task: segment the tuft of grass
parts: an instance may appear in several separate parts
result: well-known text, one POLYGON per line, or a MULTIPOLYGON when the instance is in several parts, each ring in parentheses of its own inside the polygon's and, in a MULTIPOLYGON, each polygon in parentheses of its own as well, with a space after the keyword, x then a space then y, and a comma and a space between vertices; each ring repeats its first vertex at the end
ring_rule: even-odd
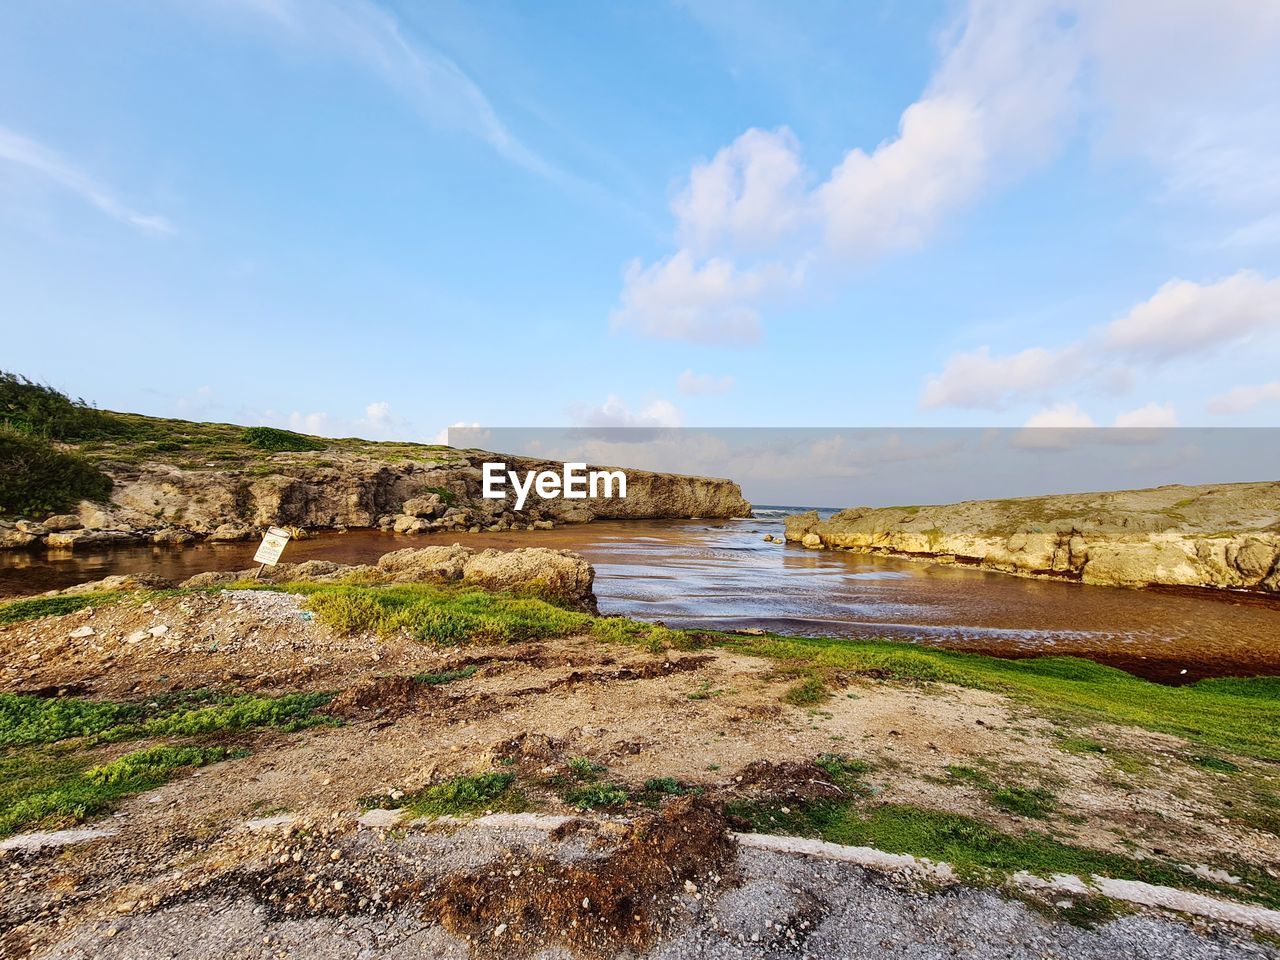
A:
POLYGON ((583 810, 602 808, 616 808, 626 805, 630 799, 630 791, 622 784, 596 783, 583 786, 568 792, 564 797, 567 802, 583 810))
POLYGON ((122 797, 155 788, 169 781, 177 771, 247 755, 246 751, 206 746, 158 746, 130 753, 102 765, 92 766, 82 757, 62 752, 31 750, 9 753, 0 762, 0 835, 37 825, 55 826, 81 822, 94 814, 107 809, 122 797))
POLYGON ((579 780, 595 780, 599 774, 606 772, 607 768, 585 756, 575 756, 568 761, 567 765, 573 777, 579 780))
POLYGON ((993 805, 1008 812, 1034 819, 1044 819, 1058 809, 1057 797, 1044 786, 1000 785, 985 771, 966 766, 952 765, 947 768, 948 775, 955 780, 971 784, 985 792, 993 805))
POLYGON ((786 703, 797 706, 810 706, 823 702, 830 697, 830 693, 822 679, 818 677, 808 677, 797 682, 789 687, 782 695, 781 699, 786 703))
POLYGON ((405 798, 404 807, 412 814, 431 817, 461 816, 493 809, 515 810, 523 806, 523 798, 511 790, 516 776, 509 772, 490 772, 457 777, 405 798))
POLYGON ((867 761, 838 753, 825 753, 818 756, 814 762, 817 767, 825 772, 833 784, 842 788, 861 787, 862 777, 872 769, 872 765, 867 761))
POLYGON ((474 665, 436 673, 428 673, 418 674, 413 677, 413 681, 426 685, 444 685, 455 681, 469 678, 476 673, 478 668, 474 665))
POLYGON ((369 632, 387 636, 404 631, 422 641, 440 644, 454 644, 469 641, 513 642, 569 635, 591 629, 592 619, 589 615, 560 607, 541 599, 424 584, 376 587, 343 585, 305 586, 300 588, 309 594, 307 606, 323 622, 342 633, 369 632))
POLYGON ((998 788, 992 792, 991 798, 994 805, 1009 812, 1025 817, 1044 820, 1058 808, 1057 797, 1045 787, 1027 787, 1013 786, 998 788))
POLYGON ((1205 755, 1196 755, 1188 758, 1190 762, 1205 769, 1217 772, 1234 774, 1241 772, 1241 767, 1233 762, 1215 756, 1205 755))
POLYGON ((256 449, 272 452, 300 452, 324 450, 328 445, 317 438, 303 435, 286 430, 264 426, 246 427, 242 432, 240 438, 243 443, 256 449))

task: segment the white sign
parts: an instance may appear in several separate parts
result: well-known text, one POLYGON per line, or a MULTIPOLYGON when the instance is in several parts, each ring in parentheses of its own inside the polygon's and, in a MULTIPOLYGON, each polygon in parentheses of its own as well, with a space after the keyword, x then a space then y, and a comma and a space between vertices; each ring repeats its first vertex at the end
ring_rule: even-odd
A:
POLYGON ((274 566, 278 561, 291 536, 289 531, 274 527, 270 527, 264 535, 261 543, 254 557, 253 562, 274 566))

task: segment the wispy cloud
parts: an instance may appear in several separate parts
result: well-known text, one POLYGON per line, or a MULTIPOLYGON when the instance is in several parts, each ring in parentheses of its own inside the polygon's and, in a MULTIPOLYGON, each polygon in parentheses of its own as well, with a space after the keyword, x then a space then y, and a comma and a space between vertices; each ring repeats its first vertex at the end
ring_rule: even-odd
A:
POLYGON ((0 125, 0 161, 17 167, 80 198, 106 215, 136 228, 153 233, 172 234, 176 232, 171 223, 162 216, 140 212, 119 199, 115 193, 49 147, 31 138, 0 125))
POLYGON ((406 100, 429 122, 464 132, 483 141, 505 159, 536 174, 565 185, 584 186, 579 180, 545 160, 512 132, 481 88, 456 62, 420 38, 408 36, 397 17, 370 0, 218 0, 223 9, 253 14, 272 28, 279 37, 354 63, 374 74, 406 100))

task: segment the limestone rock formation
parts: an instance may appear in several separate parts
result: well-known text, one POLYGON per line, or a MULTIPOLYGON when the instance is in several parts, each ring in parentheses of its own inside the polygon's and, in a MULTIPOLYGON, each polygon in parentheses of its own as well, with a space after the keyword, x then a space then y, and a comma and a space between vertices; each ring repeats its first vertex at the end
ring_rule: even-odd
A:
POLYGON ((959 503, 939 506, 847 509, 824 521, 815 510, 786 518, 786 539, 806 545, 967 564, 1020 575, 1072 579, 1087 583, 1126 586, 1170 585, 1236 589, 1280 593, 1280 482, 1187 486, 1174 485, 1146 490, 959 503))

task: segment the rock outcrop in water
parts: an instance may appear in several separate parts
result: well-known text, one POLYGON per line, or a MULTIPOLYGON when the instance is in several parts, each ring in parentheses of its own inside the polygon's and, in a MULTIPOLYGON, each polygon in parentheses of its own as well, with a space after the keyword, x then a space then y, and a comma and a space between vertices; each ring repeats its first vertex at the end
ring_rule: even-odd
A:
POLYGON ((604 519, 727 518, 749 516, 751 508, 737 484, 729 480, 627 470, 627 498, 541 499, 531 495, 520 512, 514 509, 514 493, 504 500, 482 499, 482 463, 501 460, 516 471, 562 469, 562 464, 494 454, 436 448, 416 456, 380 457, 366 453, 333 452, 263 454, 255 465, 201 469, 158 462, 101 464, 115 483, 109 504, 82 503, 76 514, 55 516, 44 522, 0 522, 0 549, 49 548, 83 550, 136 542, 179 544, 196 540, 231 541, 252 538, 268 525, 293 526, 304 529, 378 528, 403 533, 527 529, 604 519))
POLYGON ((789 517, 786 522, 786 539, 813 548, 832 548, 972 565, 1018 575, 1072 579, 1086 583, 1134 587, 1162 585, 1241 589, 1280 594, 1280 482, 1166 487, 1145 490, 957 503, 952 505, 846 509, 823 521, 815 511, 789 517))
POLYGON ((280 564, 260 570, 256 567, 238 571, 208 571, 177 583, 153 576, 116 575, 45 594, 49 596, 71 596, 119 590, 186 588, 200 589, 254 580, 283 584, 304 582, 323 583, 343 582, 363 585, 427 583, 465 585, 491 591, 531 595, 595 613, 597 601, 593 591, 594 569, 580 554, 544 548, 490 549, 478 551, 456 543, 448 546, 408 548, 384 554, 376 563, 355 565, 319 560, 280 564))

